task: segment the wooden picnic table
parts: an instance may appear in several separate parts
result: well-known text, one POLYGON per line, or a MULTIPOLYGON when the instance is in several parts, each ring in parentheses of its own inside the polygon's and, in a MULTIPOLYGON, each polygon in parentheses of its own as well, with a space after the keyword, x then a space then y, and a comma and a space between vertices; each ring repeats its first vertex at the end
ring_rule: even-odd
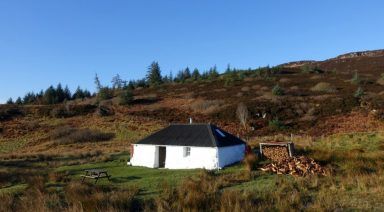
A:
POLYGON ((82 183, 87 178, 95 179, 95 185, 99 179, 103 178, 107 178, 109 181, 111 176, 108 174, 106 170, 100 169, 86 169, 88 170, 84 170, 85 174, 80 176, 84 177, 82 179, 82 183))

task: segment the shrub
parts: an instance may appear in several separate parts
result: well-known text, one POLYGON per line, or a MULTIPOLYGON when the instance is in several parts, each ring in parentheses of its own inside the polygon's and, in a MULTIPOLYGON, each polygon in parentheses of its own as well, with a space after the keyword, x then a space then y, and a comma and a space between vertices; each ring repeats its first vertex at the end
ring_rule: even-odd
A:
POLYGON ((101 88, 100 88, 99 92, 97 96, 98 96, 98 100, 107 100, 112 98, 113 96, 113 90, 107 87, 103 87, 101 88))
POLYGON ((307 65, 303 65, 301 68, 301 72, 304 73, 311 73, 312 71, 312 67, 311 66, 306 64, 307 65))
POLYGON ((50 138, 59 144, 66 144, 84 142, 91 142, 106 141, 111 139, 115 136, 114 135, 113 133, 104 133, 97 130, 83 129, 77 129, 69 127, 65 127, 57 129, 51 132, 50 138))
POLYGON ((257 164, 258 159, 257 155, 253 152, 246 154, 245 158, 244 159, 244 163, 247 170, 247 171, 251 171, 255 169, 257 164))
POLYGON ((189 179, 184 180, 178 188, 178 200, 177 204, 179 208, 183 211, 204 211, 212 207, 212 202, 214 202, 216 198, 217 193, 219 189, 215 181, 214 173, 209 171, 204 170, 199 174, 198 179, 187 178, 189 179))
POLYGON ((359 98, 361 98, 364 94, 364 92, 362 88, 361 87, 357 87, 359 88, 355 91, 354 96, 354 97, 359 98))
POLYGON ((96 113, 97 115, 103 117, 103 116, 107 116, 114 115, 114 112, 112 108, 105 106, 101 106, 101 105, 97 108, 96 113))
POLYGON ((65 108, 63 107, 59 107, 52 109, 50 113, 50 116, 56 118, 63 118, 71 116, 70 112, 65 108))
POLYGON ((276 85, 272 88, 272 94, 276 96, 280 96, 284 95, 284 91, 278 84, 276 85))
POLYGON ((330 83, 324 82, 320 82, 318 83, 310 89, 311 91, 328 92, 335 92, 336 90, 330 83))
POLYGON ((243 103, 239 103, 237 107, 236 114, 240 122, 245 129, 247 125, 248 114, 249 116, 247 106, 243 103))
POLYGON ((269 121, 269 122, 268 126, 273 129, 278 130, 285 129, 284 123, 282 122, 277 118, 274 119, 269 121))
POLYGON ((193 112, 198 112, 208 114, 217 111, 221 106, 224 102, 225 101, 219 100, 203 100, 199 99, 201 100, 196 100, 193 104, 192 102, 191 109, 195 111, 193 112))
POLYGON ((6 108, 4 109, 0 108, 0 121, 4 121, 12 119, 19 116, 23 116, 24 115, 24 111, 17 107, 14 107, 10 108, 6 108))
POLYGON ((166 182, 162 182, 161 185, 161 192, 160 194, 155 200, 158 212, 159 211, 171 211, 177 207, 176 205, 178 196, 177 189, 171 186, 166 182))
POLYGON ((64 126, 59 128, 53 130, 53 131, 50 132, 50 137, 52 140, 64 137, 69 135, 76 131, 76 129, 72 127, 68 126, 64 126))
POLYGON ((125 90, 121 93, 119 97, 120 97, 120 105, 128 105, 132 103, 134 99, 134 97, 132 91, 128 89, 125 90))

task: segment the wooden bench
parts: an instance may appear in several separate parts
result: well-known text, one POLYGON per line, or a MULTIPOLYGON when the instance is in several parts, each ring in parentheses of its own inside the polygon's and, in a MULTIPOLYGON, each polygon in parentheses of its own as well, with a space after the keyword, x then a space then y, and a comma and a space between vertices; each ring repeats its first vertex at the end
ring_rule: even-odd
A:
POLYGON ((84 170, 86 174, 82 175, 81 174, 82 180, 83 183, 86 178, 95 179, 95 185, 99 179, 106 178, 110 181, 110 177, 111 177, 107 172, 106 170, 100 169, 87 169, 89 170, 84 170))

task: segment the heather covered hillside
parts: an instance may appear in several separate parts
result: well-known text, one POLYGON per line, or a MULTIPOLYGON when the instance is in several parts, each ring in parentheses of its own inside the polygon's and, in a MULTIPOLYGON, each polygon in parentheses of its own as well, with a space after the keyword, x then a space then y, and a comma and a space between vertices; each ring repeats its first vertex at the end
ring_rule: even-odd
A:
POLYGON ((94 80, 98 92, 94 94, 79 88, 74 94, 61 86, 51 87, 39 93, 29 93, 24 97, 0 106, 0 189, 1 211, 22 210, 32 207, 42 211, 66 210, 71 211, 93 211, 160 210, 165 211, 202 210, 206 211, 283 210, 294 208, 301 210, 337 210, 344 209, 379 210, 384 193, 383 183, 384 71, 384 52, 380 50, 347 54, 323 61, 303 61, 284 64, 279 66, 242 70, 229 67, 221 73, 214 67, 204 72, 186 69, 179 72, 175 77, 161 75, 161 68, 158 63, 152 63, 146 79, 126 82, 117 75, 112 81, 112 85, 101 85, 97 75, 94 80), (324 176, 304 176, 278 175, 261 171, 268 161, 257 156, 223 170, 214 171, 153 169, 127 166, 131 144, 171 123, 187 123, 190 117, 196 123, 213 123, 245 140, 254 152, 258 152, 259 143, 266 141, 294 141, 297 154, 313 159, 321 169, 324 176), (88 183, 80 183, 83 169, 100 168, 107 169, 112 176, 111 181, 101 181, 99 185, 88 183))

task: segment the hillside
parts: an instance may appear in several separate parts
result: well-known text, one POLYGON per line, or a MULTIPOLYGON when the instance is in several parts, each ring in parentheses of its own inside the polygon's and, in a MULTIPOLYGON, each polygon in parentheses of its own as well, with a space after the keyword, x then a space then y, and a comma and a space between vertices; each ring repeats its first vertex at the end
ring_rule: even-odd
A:
MULTIPOLYGON (((350 53, 323 61, 305 61, 283 64, 271 71, 267 69, 261 69, 245 72, 242 78, 233 80, 228 83, 227 77, 224 73, 217 80, 167 84, 150 88, 138 88, 134 90, 134 100, 131 106, 118 106, 118 97, 100 102, 102 106, 113 112, 110 116, 101 116, 95 115, 98 109, 96 98, 72 101, 63 104, 42 106, 38 105, 16 106, 4 105, 0 107, 1 111, 0 131, 2 140, 14 139, 18 140, 26 138, 32 134, 36 134, 34 141, 26 141, 25 147, 30 151, 35 147, 43 145, 48 139, 46 134, 58 126, 67 125, 74 127, 99 129, 103 131, 114 132, 119 129, 131 130, 138 135, 129 140, 133 142, 142 136, 141 131, 136 130, 137 126, 142 127, 145 133, 151 131, 153 126, 159 126, 174 122, 185 123, 190 116, 196 122, 207 122, 214 123, 229 131, 251 141, 256 136, 268 136, 276 133, 319 136, 342 132, 371 131, 383 126, 380 121, 384 99, 384 50, 373 51, 350 53), (249 113, 246 128, 242 127, 235 113, 239 103, 245 104, 249 113), (273 95, 272 90, 277 84, 285 94, 273 95), (360 86, 365 94, 359 97, 355 97, 356 92, 360 86), (66 115, 65 111, 69 111, 70 115, 66 115)), ((120 149, 119 144, 110 145, 110 149, 120 149)), ((40 147, 35 150, 40 151, 50 147, 40 147)))
POLYGON ((115 89, 111 98, 102 101, 95 97, 66 101, 60 104, 48 105, 31 104, 23 105, 0 105, 0 202, 0 211, 27 210, 31 208, 42 211, 152 211, 156 210, 171 211, 184 210, 191 211, 256 211, 285 210, 289 208, 314 211, 355 210, 380 210, 384 191, 383 165, 384 93, 384 50, 350 53, 323 61, 303 61, 288 63, 277 66, 221 74, 213 80, 199 80, 165 84, 152 87, 136 87, 133 91, 133 101, 124 106, 119 104, 121 89, 115 89), (277 175, 263 172, 258 169, 269 161, 258 158, 251 168, 240 163, 225 169, 211 172, 200 170, 169 170, 127 166, 131 144, 170 123, 186 123, 190 117, 195 122, 210 122, 243 138, 256 152, 261 141, 281 140, 286 141, 293 139, 297 153, 315 159, 326 171, 325 176, 293 177, 289 175, 277 175), (112 176, 111 181, 101 181, 99 185, 79 182, 84 169, 105 168, 112 176), (242 125, 237 111, 240 106, 248 114, 242 125))

